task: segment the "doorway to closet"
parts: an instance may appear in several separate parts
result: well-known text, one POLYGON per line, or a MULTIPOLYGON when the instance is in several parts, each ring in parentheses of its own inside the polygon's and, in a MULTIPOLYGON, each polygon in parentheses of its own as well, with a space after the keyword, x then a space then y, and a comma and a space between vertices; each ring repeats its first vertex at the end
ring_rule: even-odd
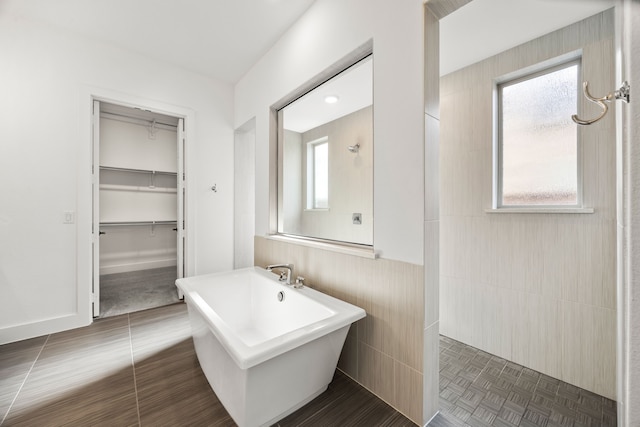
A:
POLYGON ((181 300, 174 281, 184 275, 185 224, 184 220, 185 192, 184 167, 184 119, 137 108, 128 107, 100 101, 93 102, 93 317, 108 317, 175 303, 181 300))

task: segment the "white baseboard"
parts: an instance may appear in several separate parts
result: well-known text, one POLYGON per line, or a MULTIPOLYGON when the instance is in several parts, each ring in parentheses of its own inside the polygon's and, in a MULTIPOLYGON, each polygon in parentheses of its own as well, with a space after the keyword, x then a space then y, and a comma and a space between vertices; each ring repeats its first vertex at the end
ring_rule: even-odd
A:
POLYGON ((0 345, 54 333, 86 326, 92 323, 92 318, 83 316, 77 313, 65 315, 59 317, 46 319, 26 324, 9 326, 0 329, 0 345))
POLYGON ((129 272, 156 268, 178 266, 175 256, 174 258, 155 260, 150 260, 131 263, 127 263, 112 265, 100 265, 100 275, 118 273, 129 272))

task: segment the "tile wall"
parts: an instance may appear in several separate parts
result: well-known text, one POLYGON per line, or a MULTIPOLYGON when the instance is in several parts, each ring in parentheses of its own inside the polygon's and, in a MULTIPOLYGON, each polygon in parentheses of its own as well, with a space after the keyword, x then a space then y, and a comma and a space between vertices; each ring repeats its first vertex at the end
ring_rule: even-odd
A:
MULTIPOLYGON (((494 78, 566 53, 582 49, 583 59, 582 73, 593 94, 605 94, 614 89, 614 69, 613 12, 609 10, 443 77, 441 81, 440 167, 441 171, 440 330, 442 334, 609 398, 615 398, 616 277, 615 178, 615 115, 613 110, 599 123, 578 129, 581 147, 584 205, 596 209, 594 214, 498 214, 486 213, 492 202, 492 103, 494 78)), ((590 117, 598 112, 581 100, 583 115, 590 117)))
POLYGON ((255 253, 255 265, 263 267, 271 263, 294 263, 294 275, 303 275, 310 287, 366 309, 367 317, 353 325, 348 335, 338 366, 344 372, 418 424, 422 426, 423 384, 423 332, 424 266, 384 259, 370 259, 313 248, 256 236, 254 241, 255 253))

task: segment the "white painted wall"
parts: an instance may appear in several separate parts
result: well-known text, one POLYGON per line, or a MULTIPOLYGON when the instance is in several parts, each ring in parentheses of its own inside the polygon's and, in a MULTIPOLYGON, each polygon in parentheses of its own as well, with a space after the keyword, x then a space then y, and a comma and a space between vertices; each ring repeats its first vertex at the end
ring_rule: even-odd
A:
POLYGON ((205 273, 232 268, 233 262, 233 180, 233 130, 232 121, 233 87, 205 77, 107 45, 26 21, 7 14, 0 14, 0 79, 3 83, 0 90, 0 288, 0 344, 86 324, 91 321, 89 295, 91 272, 90 222, 91 218, 90 148, 91 144, 90 109, 92 94, 132 104, 140 103, 161 112, 178 113, 187 117, 187 218, 188 222, 187 274, 205 273), (64 211, 76 212, 76 224, 63 224, 64 211), (218 192, 214 194, 209 187, 217 182, 218 192))
POLYGON ((388 1, 384 0, 318 0, 290 29, 266 55, 235 85, 235 124, 240 125, 252 117, 256 117, 256 235, 269 234, 269 107, 369 40, 373 39, 374 113, 374 247, 381 257, 423 265, 424 188, 423 177, 423 144, 424 124, 423 107, 423 6, 421 0, 388 1))
POLYGON ((255 121, 251 120, 235 131, 234 153, 234 269, 254 266, 255 205, 255 121))

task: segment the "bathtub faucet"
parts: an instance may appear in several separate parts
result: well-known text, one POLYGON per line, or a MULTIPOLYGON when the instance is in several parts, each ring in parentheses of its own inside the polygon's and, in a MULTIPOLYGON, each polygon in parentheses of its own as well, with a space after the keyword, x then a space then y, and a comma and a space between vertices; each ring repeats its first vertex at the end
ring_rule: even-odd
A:
POLYGON ((291 285, 291 276, 293 272, 294 266, 293 264, 273 264, 275 265, 270 265, 266 267, 267 272, 268 271, 272 271, 274 269, 287 269, 286 278, 283 271, 282 273, 281 273, 279 281, 285 281, 287 285, 291 285))

